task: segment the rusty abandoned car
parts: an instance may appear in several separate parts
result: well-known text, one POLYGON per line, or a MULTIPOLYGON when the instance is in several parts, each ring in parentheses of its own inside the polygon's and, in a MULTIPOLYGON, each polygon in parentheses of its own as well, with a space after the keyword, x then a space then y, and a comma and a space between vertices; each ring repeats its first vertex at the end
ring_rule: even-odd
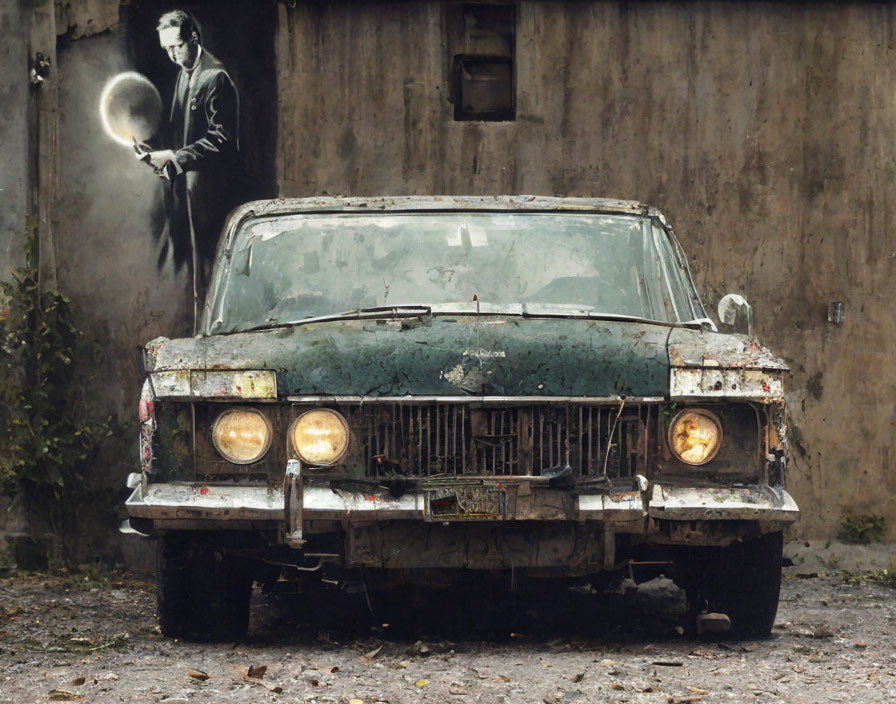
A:
POLYGON ((245 204, 232 214, 222 239, 198 337, 153 340, 144 348, 146 379, 140 403, 142 472, 131 475, 127 508, 132 529, 158 538, 158 605, 163 634, 199 638, 237 636, 247 630, 251 585, 295 579, 302 589, 361 580, 372 589, 488 576, 505 580, 507 588, 534 582, 561 590, 572 581, 604 586, 615 576, 654 576, 661 571, 687 591, 688 623, 694 631, 708 615, 736 636, 768 635, 774 621, 780 585, 783 531, 799 514, 785 487, 784 363, 745 334, 718 331, 698 298, 684 254, 661 212, 631 201, 519 197, 289 198, 245 204))

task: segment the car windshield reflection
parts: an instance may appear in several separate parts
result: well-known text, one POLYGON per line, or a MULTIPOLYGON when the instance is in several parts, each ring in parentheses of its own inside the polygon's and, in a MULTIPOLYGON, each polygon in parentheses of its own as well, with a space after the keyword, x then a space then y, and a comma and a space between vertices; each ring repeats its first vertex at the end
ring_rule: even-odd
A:
POLYGON ((442 213, 336 214, 307 213, 250 219, 242 224, 220 264, 212 294, 211 333, 233 332, 331 318, 419 315, 421 307, 431 314, 450 313, 528 315, 601 316, 679 323, 701 317, 689 277, 663 227, 653 218, 632 215, 585 213, 446 212, 442 213))

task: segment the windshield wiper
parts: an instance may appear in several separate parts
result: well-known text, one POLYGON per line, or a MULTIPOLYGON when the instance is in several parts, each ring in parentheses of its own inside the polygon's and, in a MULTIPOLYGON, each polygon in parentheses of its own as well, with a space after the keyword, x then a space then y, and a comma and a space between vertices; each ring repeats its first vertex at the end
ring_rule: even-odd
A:
MULTIPOLYGON (((483 303, 480 311, 457 304, 435 304, 436 314, 489 315, 501 315, 518 316, 524 318, 556 318, 632 322, 676 326, 695 327, 705 329, 714 329, 712 322, 706 318, 696 319, 677 323, 624 314, 604 313, 578 307, 571 310, 564 310, 562 306, 550 305, 512 304, 504 306, 483 303)), ((291 327, 314 323, 341 320, 413 318, 433 315, 433 306, 427 305, 408 304, 402 305, 368 307, 282 322, 270 317, 266 323, 246 328, 241 328, 227 332, 244 332, 291 327)))
POLYGON ((396 305, 392 306, 380 306, 356 309, 342 312, 309 317, 296 320, 282 322, 270 317, 267 323, 237 330, 232 332, 243 332, 290 327, 319 322, 338 320, 392 318, 402 318, 428 316, 432 314, 431 307, 426 305, 396 305))
POLYGON ((546 305, 533 308, 524 304, 522 314, 523 318, 558 318, 592 320, 599 320, 648 323, 668 325, 670 323, 628 314, 621 314, 602 312, 580 308, 569 310, 564 310, 546 305))
POLYGON ((393 318, 414 317, 433 314, 431 306, 425 305, 395 305, 393 306, 381 306, 362 308, 335 314, 329 314, 301 320, 299 323, 313 322, 317 320, 340 319, 355 319, 384 317, 393 318))
POLYGON ((522 317, 540 318, 560 318, 633 322, 675 326, 694 327, 708 330, 717 331, 713 322, 708 318, 700 318, 677 322, 666 321, 628 314, 621 314, 597 311, 580 307, 574 308, 565 304, 554 305, 548 304, 522 304, 522 317))

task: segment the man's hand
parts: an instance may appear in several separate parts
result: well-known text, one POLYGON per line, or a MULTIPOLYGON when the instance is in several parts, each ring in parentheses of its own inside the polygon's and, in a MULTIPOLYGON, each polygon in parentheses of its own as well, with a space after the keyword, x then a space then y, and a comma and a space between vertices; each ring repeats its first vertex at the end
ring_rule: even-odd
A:
POLYGON ((174 152, 171 150, 160 150, 151 152, 148 154, 149 158, 148 160, 151 166, 155 169, 157 173, 162 173, 169 162, 170 163, 174 158, 174 152))
POLYGON ((141 161, 148 163, 149 159, 149 153, 153 150, 150 146, 143 142, 139 142, 135 137, 132 137, 133 145, 137 158, 141 161))

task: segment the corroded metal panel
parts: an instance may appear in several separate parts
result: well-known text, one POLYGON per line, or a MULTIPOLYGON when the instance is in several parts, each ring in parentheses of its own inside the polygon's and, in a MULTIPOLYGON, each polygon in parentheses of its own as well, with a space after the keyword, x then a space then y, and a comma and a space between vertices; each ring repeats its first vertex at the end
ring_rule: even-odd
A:
POLYGON ((679 368, 670 369, 670 397, 674 399, 679 398, 738 398, 768 401, 778 401, 784 398, 783 384, 781 372, 748 369, 715 367, 693 368, 679 368))
POLYGON ((154 395, 159 398, 188 398, 190 395, 190 369, 180 369, 178 370, 170 370, 163 372, 151 374, 150 379, 154 395))
POLYGON ((456 526, 387 523, 353 527, 348 533, 346 544, 346 559, 349 564, 391 569, 410 568, 458 568, 475 569, 552 568, 563 570, 568 574, 583 574, 596 569, 603 559, 603 544, 599 528, 593 525, 561 523, 549 525, 514 524, 500 527, 493 524, 467 524, 456 526))
POLYGON ((789 370, 785 362, 753 339, 743 335, 718 333, 713 331, 676 328, 671 331, 668 344, 670 366, 675 367, 689 367, 698 368, 717 367, 784 371, 789 370))
POLYGON ((521 319, 512 317, 422 316, 414 326, 405 321, 338 321, 300 325, 291 328, 172 340, 156 340, 147 346, 147 366, 154 373, 183 370, 276 370, 279 396, 324 394, 369 396, 437 395, 441 396, 480 395, 611 397, 615 396, 662 397, 668 394, 668 366, 665 343, 670 327, 659 324, 561 319, 521 319))
POLYGON ((190 369, 164 370, 150 375, 156 398, 259 399, 276 399, 276 373, 271 370, 210 371, 190 369))

